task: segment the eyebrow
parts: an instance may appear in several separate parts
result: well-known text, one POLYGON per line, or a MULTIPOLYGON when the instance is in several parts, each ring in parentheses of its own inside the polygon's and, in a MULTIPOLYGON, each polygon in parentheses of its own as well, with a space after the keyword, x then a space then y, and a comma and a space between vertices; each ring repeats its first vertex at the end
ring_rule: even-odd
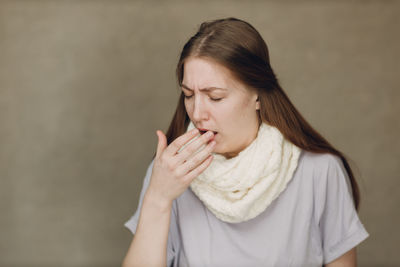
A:
MULTIPOLYGON (((209 87, 200 89, 198 90, 203 91, 209 92, 215 90, 227 90, 226 88, 212 87, 209 87)), ((182 87, 188 90, 193 91, 195 90, 191 89, 185 85, 183 84, 181 84, 182 87)))

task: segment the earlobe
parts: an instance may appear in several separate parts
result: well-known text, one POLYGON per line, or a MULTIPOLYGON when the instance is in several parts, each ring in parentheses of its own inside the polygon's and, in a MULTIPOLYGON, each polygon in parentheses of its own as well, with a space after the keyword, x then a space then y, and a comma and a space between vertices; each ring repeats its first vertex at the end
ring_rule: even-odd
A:
POLYGON ((259 97, 257 97, 256 104, 256 110, 259 110, 260 108, 260 104, 259 97))

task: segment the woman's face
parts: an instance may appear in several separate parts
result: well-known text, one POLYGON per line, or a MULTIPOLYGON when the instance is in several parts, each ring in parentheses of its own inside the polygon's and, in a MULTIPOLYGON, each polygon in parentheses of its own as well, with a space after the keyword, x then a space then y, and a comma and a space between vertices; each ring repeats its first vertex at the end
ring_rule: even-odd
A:
POLYGON ((189 117, 194 124, 196 128, 213 131, 217 133, 215 136, 216 145, 213 152, 224 155, 227 159, 235 156, 249 145, 257 136, 259 125, 259 121, 257 111, 259 108, 259 104, 256 93, 247 89, 245 85, 234 79, 229 70, 223 66, 211 60, 202 58, 190 57, 184 62, 184 75, 181 88, 185 96, 184 104, 189 117))

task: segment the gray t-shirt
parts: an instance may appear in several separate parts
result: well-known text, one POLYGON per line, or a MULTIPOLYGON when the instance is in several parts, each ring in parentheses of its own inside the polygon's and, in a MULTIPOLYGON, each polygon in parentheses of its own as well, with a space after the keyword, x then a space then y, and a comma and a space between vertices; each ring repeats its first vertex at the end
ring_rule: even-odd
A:
MULTIPOLYGON (((348 176, 339 157, 329 154, 320 154, 302 151, 299 160, 298 166, 286 189, 268 206, 266 210, 251 220, 240 223, 226 223, 216 218, 203 204, 189 188, 173 202, 167 252, 167 266, 190 267, 231 267, 288 266, 303 267, 321 266, 334 260, 357 245, 369 236, 360 220, 354 207, 348 176)), ((143 197, 150 180, 154 160, 148 168, 143 184, 137 212, 124 224, 131 232, 135 233, 143 197)))

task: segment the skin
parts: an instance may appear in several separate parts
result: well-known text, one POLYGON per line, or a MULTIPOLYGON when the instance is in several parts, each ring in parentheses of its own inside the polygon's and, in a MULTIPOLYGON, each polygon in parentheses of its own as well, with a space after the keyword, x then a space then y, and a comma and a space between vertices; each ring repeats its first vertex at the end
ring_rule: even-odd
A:
POLYGON ((221 154, 228 158, 235 156, 252 142, 256 138, 260 122, 257 110, 259 110, 259 104, 256 93, 246 88, 246 86, 235 79, 227 68, 211 60, 203 58, 193 57, 185 60, 184 71, 184 77, 182 83, 182 90, 185 96, 185 105, 188 116, 197 128, 202 128, 218 132, 215 137, 216 145, 214 149, 215 153, 221 154), (203 88, 213 88, 209 91, 204 91, 203 88), (214 88, 223 88, 221 89, 212 89, 214 88))
MULTIPOLYGON (((185 96, 185 105, 188 116, 197 128, 203 128, 219 132, 215 137, 216 145, 213 152, 221 154, 228 158, 235 156, 252 142, 256 138, 260 121, 257 112, 259 109, 259 104, 256 93, 249 90, 232 76, 229 70, 223 66, 209 59, 192 57, 185 62, 184 69, 184 77, 182 83, 182 90, 185 96), (213 87, 227 89, 225 90, 202 91, 201 89, 213 87)), ((328 267, 351 267, 356 266, 356 249, 354 248, 349 251, 337 259, 324 266, 328 267)))
POLYGON ((254 140, 258 132, 259 122, 256 111, 259 107, 256 94, 252 93, 241 84, 234 80, 227 69, 209 60, 194 58, 190 58, 185 63, 183 83, 186 87, 185 107, 190 118, 197 128, 212 130, 197 138, 199 132, 196 128, 175 139, 168 147, 165 134, 161 131, 157 131, 158 141, 157 150, 149 186, 144 196, 137 229, 127 253, 121 266, 166 266, 166 252, 172 202, 188 188, 193 179, 201 173, 210 165, 213 158, 211 152, 220 153, 228 158, 236 155, 254 140), (207 87, 215 87, 224 88, 224 90, 201 91, 207 87), (210 98, 222 98, 218 102, 210 98), (218 132, 214 137, 213 131, 218 132))
POLYGON ((355 267, 357 266, 356 251, 356 247, 353 248, 335 260, 325 265, 325 267, 355 267))
POLYGON ((173 200, 183 193, 188 187, 193 179, 206 169, 212 161, 212 157, 211 153, 215 145, 214 141, 209 142, 213 136, 212 132, 202 135, 177 153, 184 145, 195 138, 199 133, 197 129, 194 129, 177 138, 168 147, 166 136, 161 131, 157 131, 158 141, 157 150, 149 186, 144 196, 142 207, 136 232, 126 255, 122 263, 122 267, 145 266, 166 266, 166 256, 168 233, 173 200), (200 151, 194 155, 199 149, 200 151))
MULTIPOLYGON (((213 157, 212 152, 221 154, 228 158, 235 156, 252 142, 256 138, 260 122, 257 112, 259 105, 256 94, 234 79, 228 69, 210 60, 198 58, 189 58, 185 63, 183 85, 186 85, 182 89, 185 95, 185 105, 187 113, 196 127, 211 130, 196 139, 200 132, 195 128, 177 138, 168 146, 165 134, 161 131, 157 131, 158 141, 157 150, 149 186, 144 196, 142 207, 136 232, 122 264, 123 267, 134 266, 165 266, 168 233, 173 200, 183 193, 189 186, 193 179, 201 173, 211 164, 213 157), (226 90, 212 90, 208 91, 200 90, 211 87, 223 88, 226 90), (218 132, 214 137, 213 131, 218 132)), ((338 259, 325 266, 332 267, 345 267, 356 266, 355 259, 355 248, 338 259)))

